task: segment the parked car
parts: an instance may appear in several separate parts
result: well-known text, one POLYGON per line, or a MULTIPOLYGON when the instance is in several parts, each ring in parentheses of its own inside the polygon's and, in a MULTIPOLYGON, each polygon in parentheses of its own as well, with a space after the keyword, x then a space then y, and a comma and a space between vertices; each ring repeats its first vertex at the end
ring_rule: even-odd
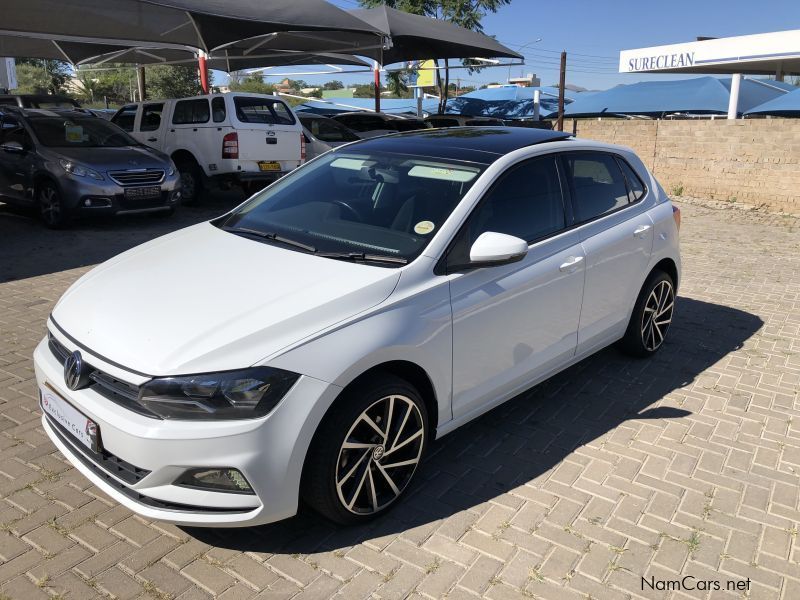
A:
POLYGON ((1 107, 0 112, 0 200, 10 204, 36 208, 45 224, 53 229, 63 226, 74 216, 152 212, 171 214, 180 198, 179 180, 175 167, 169 157, 158 151, 140 144, 120 128, 81 109, 20 109, 16 107, 1 107))
POLYGON ((424 120, 429 126, 436 128, 469 126, 504 126, 503 120, 497 118, 454 114, 436 114, 428 116, 424 120))
POLYGON ((634 356, 649 357, 661 348, 669 330, 680 273, 679 212, 640 159, 628 148, 572 138, 566 133, 520 128, 471 128, 419 131, 361 141, 327 152, 225 215, 141 245, 85 274, 56 304, 34 357, 45 431, 62 453, 101 491, 146 518, 201 526, 242 526, 269 522, 295 515, 300 499, 338 523, 359 523, 386 512, 407 491, 429 443, 615 341, 634 356))
POLYGON ((17 106, 23 108, 36 108, 40 109, 59 108, 80 108, 80 104, 75 100, 66 96, 42 94, 0 94, 0 107, 5 106, 17 106))
POLYGON ((111 120, 131 134, 136 139, 168 154, 177 166, 181 176, 183 202, 188 203, 196 201, 207 183, 213 181, 224 186, 235 184, 247 187, 251 184, 262 185, 273 181, 297 167, 302 161, 302 127, 290 107, 277 97, 257 94, 229 93, 207 95, 189 98, 146 101, 123 106, 111 120))
POLYGON ((306 159, 310 160, 331 149, 353 141, 357 141, 361 138, 346 126, 325 116, 301 110, 297 115, 302 125, 305 138, 306 159))
POLYGON ((362 138, 375 137, 400 132, 426 128, 427 127, 421 119, 406 119, 396 116, 378 112, 349 112, 332 115, 331 117, 354 131, 362 138))

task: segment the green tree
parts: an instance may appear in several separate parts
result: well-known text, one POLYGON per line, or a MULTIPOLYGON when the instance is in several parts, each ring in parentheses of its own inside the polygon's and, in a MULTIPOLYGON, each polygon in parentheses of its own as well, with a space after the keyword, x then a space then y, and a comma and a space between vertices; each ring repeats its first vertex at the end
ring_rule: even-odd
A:
POLYGON ((344 89, 344 85, 342 81, 337 80, 333 80, 325 83, 322 88, 324 90, 335 90, 344 89))
POLYGON ((132 92, 137 86, 136 72, 135 67, 105 63, 99 66, 88 65, 82 66, 76 71, 77 88, 83 102, 89 105, 103 106, 107 98, 110 104, 120 104, 130 101, 132 92))
POLYGON ((17 59, 17 65, 18 93, 38 93, 61 94, 66 93, 66 84, 70 78, 71 72, 69 64, 63 61, 36 59, 17 59))
MULTIPOLYGON (((482 19, 486 14, 497 12, 502 6, 510 4, 512 0, 358 0, 363 7, 373 7, 385 4, 390 7, 407 12, 446 20, 471 30, 483 32, 482 19)), ((449 77, 448 60, 444 58, 444 79, 440 75, 438 69, 436 73, 440 97, 439 111, 443 113, 446 106, 449 84, 449 77)), ((475 62, 464 61, 465 65, 476 68, 475 62)), ((417 57, 421 59, 429 57, 417 57)))
MULTIPOLYGON (((178 98, 197 95, 202 93, 198 70, 195 66, 155 65, 146 69, 147 97, 152 98, 178 98)), ((208 76, 211 77, 211 71, 208 76)))
POLYGON ((238 91, 272 95, 275 91, 275 86, 264 81, 262 75, 258 74, 251 74, 243 76, 235 76, 232 74, 229 86, 232 91, 238 91))

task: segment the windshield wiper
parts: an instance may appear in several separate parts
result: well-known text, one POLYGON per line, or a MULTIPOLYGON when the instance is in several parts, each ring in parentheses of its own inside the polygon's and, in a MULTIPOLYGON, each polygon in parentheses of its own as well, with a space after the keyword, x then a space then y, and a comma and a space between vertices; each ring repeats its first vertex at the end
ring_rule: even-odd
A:
POLYGON ((224 226, 221 228, 225 231, 237 234, 251 235, 265 239, 278 242, 287 245, 298 248, 310 253, 316 253, 316 248, 307 244, 281 236, 273 232, 268 232, 242 227, 228 227, 224 226))
POLYGON ((407 264, 408 260, 402 257, 351 252, 327 252, 329 253, 317 252, 316 256, 338 260, 348 260, 356 262, 376 262, 400 264, 407 264))

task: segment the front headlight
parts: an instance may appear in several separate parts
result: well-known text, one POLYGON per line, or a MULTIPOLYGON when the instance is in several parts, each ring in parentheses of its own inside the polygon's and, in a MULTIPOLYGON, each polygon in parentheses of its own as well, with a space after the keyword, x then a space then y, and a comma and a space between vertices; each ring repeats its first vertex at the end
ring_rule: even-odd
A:
POLYGON ((175 174, 176 170, 176 169, 175 165, 171 163, 168 169, 168 176, 172 176, 175 174))
POLYGON ((164 419, 204 420, 249 419, 261 417, 270 412, 286 394, 300 376, 296 373, 269 367, 255 367, 234 371, 173 377, 157 378, 141 385, 138 401, 146 408, 164 419))
POLYGON ((103 180, 103 176, 99 172, 66 159, 60 159, 59 162, 66 172, 79 177, 89 177, 96 180, 103 180))

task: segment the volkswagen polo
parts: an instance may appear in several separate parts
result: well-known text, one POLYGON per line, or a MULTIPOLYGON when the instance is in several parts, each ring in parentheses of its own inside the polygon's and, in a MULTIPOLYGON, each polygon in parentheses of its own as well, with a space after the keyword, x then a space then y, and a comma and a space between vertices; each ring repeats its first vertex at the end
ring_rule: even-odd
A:
POLYGON ((177 231, 121 254, 84 275, 61 298, 47 321, 47 334, 34 352, 44 429, 62 453, 97 487, 144 517, 188 525, 239 526, 273 522, 295 514, 301 500, 337 523, 358 523, 386 512, 406 491, 432 441, 613 342, 634 356, 649 357, 662 347, 672 319, 680 268, 678 236, 680 213, 638 157, 627 148, 576 139, 564 133, 530 129, 469 127, 418 131, 351 143, 315 159, 219 218, 177 231))

